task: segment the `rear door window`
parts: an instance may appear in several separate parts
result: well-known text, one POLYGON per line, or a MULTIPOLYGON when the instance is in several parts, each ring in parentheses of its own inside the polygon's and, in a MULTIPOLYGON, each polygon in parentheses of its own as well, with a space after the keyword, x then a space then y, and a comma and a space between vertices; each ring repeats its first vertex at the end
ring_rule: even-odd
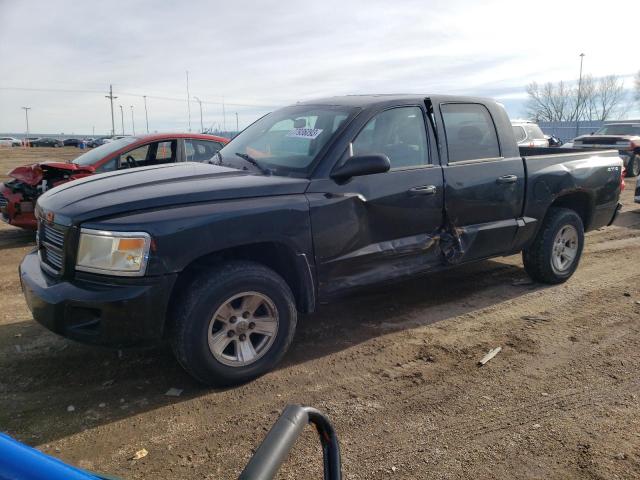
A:
POLYGON ((156 164, 171 163, 176 161, 176 147, 177 143, 174 139, 173 141, 167 141, 157 142, 155 150, 155 154, 151 160, 152 164, 156 164))
POLYGON ((490 114, 486 107, 480 104, 471 104, 453 103, 440 105, 446 135, 449 163, 471 160, 495 158, 500 157, 500 152, 496 129, 490 114))
POLYGON ((213 141, 190 139, 185 139, 185 161, 204 162, 209 161, 223 146, 221 143, 213 141))

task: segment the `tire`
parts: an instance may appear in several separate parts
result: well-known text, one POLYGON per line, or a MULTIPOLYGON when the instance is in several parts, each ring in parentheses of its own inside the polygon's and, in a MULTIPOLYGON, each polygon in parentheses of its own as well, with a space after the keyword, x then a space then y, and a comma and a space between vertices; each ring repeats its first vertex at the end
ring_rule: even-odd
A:
POLYGON ((551 207, 548 212, 538 233, 532 244, 523 251, 523 261, 525 269, 532 279, 537 281, 550 284, 558 284, 567 281, 573 274, 578 266, 584 245, 584 227, 580 216, 573 210, 565 208, 551 207), (572 261, 567 260, 573 254, 572 261), (563 263, 563 258, 569 263, 563 263))
POLYGON ((636 154, 632 157, 631 157, 627 165, 626 172, 626 177, 637 177, 640 173, 640 154, 636 154))
POLYGON ((170 332, 170 341, 176 359, 189 374, 202 383, 213 386, 228 386, 247 382, 269 371, 283 358, 293 339, 297 321, 297 312, 293 294, 284 279, 272 270, 260 264, 247 261, 233 261, 216 266, 214 271, 204 273, 193 279, 175 305, 170 332), (250 329, 260 329, 259 324, 268 325, 273 331, 273 323, 260 320, 270 317, 276 318, 274 334, 269 337, 250 329), (252 300, 260 304, 250 317, 242 317, 242 310, 251 310, 243 303, 252 300), (244 362, 247 340, 256 356, 250 363, 244 362), (230 342, 224 350, 215 346, 224 345, 226 341, 230 342), (225 321, 216 320, 225 317, 225 321))

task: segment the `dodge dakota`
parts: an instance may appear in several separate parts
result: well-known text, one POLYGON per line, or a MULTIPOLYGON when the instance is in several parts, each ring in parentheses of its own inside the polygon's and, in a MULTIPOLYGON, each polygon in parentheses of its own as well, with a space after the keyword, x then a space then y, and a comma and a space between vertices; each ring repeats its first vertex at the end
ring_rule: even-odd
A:
POLYGON ((38 246, 21 262, 20 275, 24 294, 35 319, 52 331, 69 338, 94 344, 126 345, 168 340, 180 364, 201 383, 223 385, 245 382, 272 369, 282 359, 293 339, 298 312, 312 313, 318 304, 371 284, 399 280, 479 260, 521 252, 525 270, 536 281, 554 284, 566 281, 577 269, 584 243, 584 232, 611 224, 618 212, 622 178, 622 162, 617 151, 581 151, 518 147, 508 115, 500 104, 487 99, 434 95, 373 95, 339 97, 300 103, 274 111, 249 126, 218 152, 211 164, 195 163, 165 164, 103 174, 63 184, 44 193, 37 202, 38 246))

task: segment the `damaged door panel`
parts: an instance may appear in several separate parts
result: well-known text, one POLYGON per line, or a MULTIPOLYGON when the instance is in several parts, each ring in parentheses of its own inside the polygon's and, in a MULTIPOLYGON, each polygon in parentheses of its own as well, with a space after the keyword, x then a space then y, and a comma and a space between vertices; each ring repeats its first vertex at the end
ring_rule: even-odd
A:
POLYGON ((313 182, 307 194, 309 198, 318 276, 318 287, 321 293, 330 294, 336 291, 400 277, 427 270, 440 263, 439 241, 443 202, 442 175, 439 166, 416 170, 402 171, 356 178, 346 185, 337 185, 330 181, 313 182), (410 189, 423 184, 435 186, 435 192, 429 196, 411 195, 410 189))
POLYGON ((444 128, 447 163, 443 167, 445 188, 447 232, 455 237, 454 250, 448 249, 447 256, 452 263, 483 258, 509 252, 518 227, 517 219, 522 215, 525 187, 525 171, 523 161, 518 151, 501 146, 492 115, 485 106, 477 103, 441 103, 439 111, 444 128))
POLYGON ((318 274, 319 290, 326 294, 387 279, 402 277, 426 270, 441 262, 438 248, 444 198, 441 167, 431 161, 426 130, 424 107, 404 106, 373 113, 348 145, 345 157, 373 152, 385 154, 390 160, 391 172, 355 177, 343 184, 330 179, 322 179, 312 182, 308 191, 318 274))

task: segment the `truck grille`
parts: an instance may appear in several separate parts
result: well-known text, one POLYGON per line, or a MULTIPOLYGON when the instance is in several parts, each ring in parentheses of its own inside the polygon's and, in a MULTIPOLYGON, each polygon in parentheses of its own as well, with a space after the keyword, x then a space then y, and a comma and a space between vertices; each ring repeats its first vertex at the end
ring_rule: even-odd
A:
POLYGON ((56 224, 49 224, 40 220, 38 231, 38 244, 41 262, 50 270, 58 274, 62 272, 64 265, 64 247, 67 228, 56 224))

